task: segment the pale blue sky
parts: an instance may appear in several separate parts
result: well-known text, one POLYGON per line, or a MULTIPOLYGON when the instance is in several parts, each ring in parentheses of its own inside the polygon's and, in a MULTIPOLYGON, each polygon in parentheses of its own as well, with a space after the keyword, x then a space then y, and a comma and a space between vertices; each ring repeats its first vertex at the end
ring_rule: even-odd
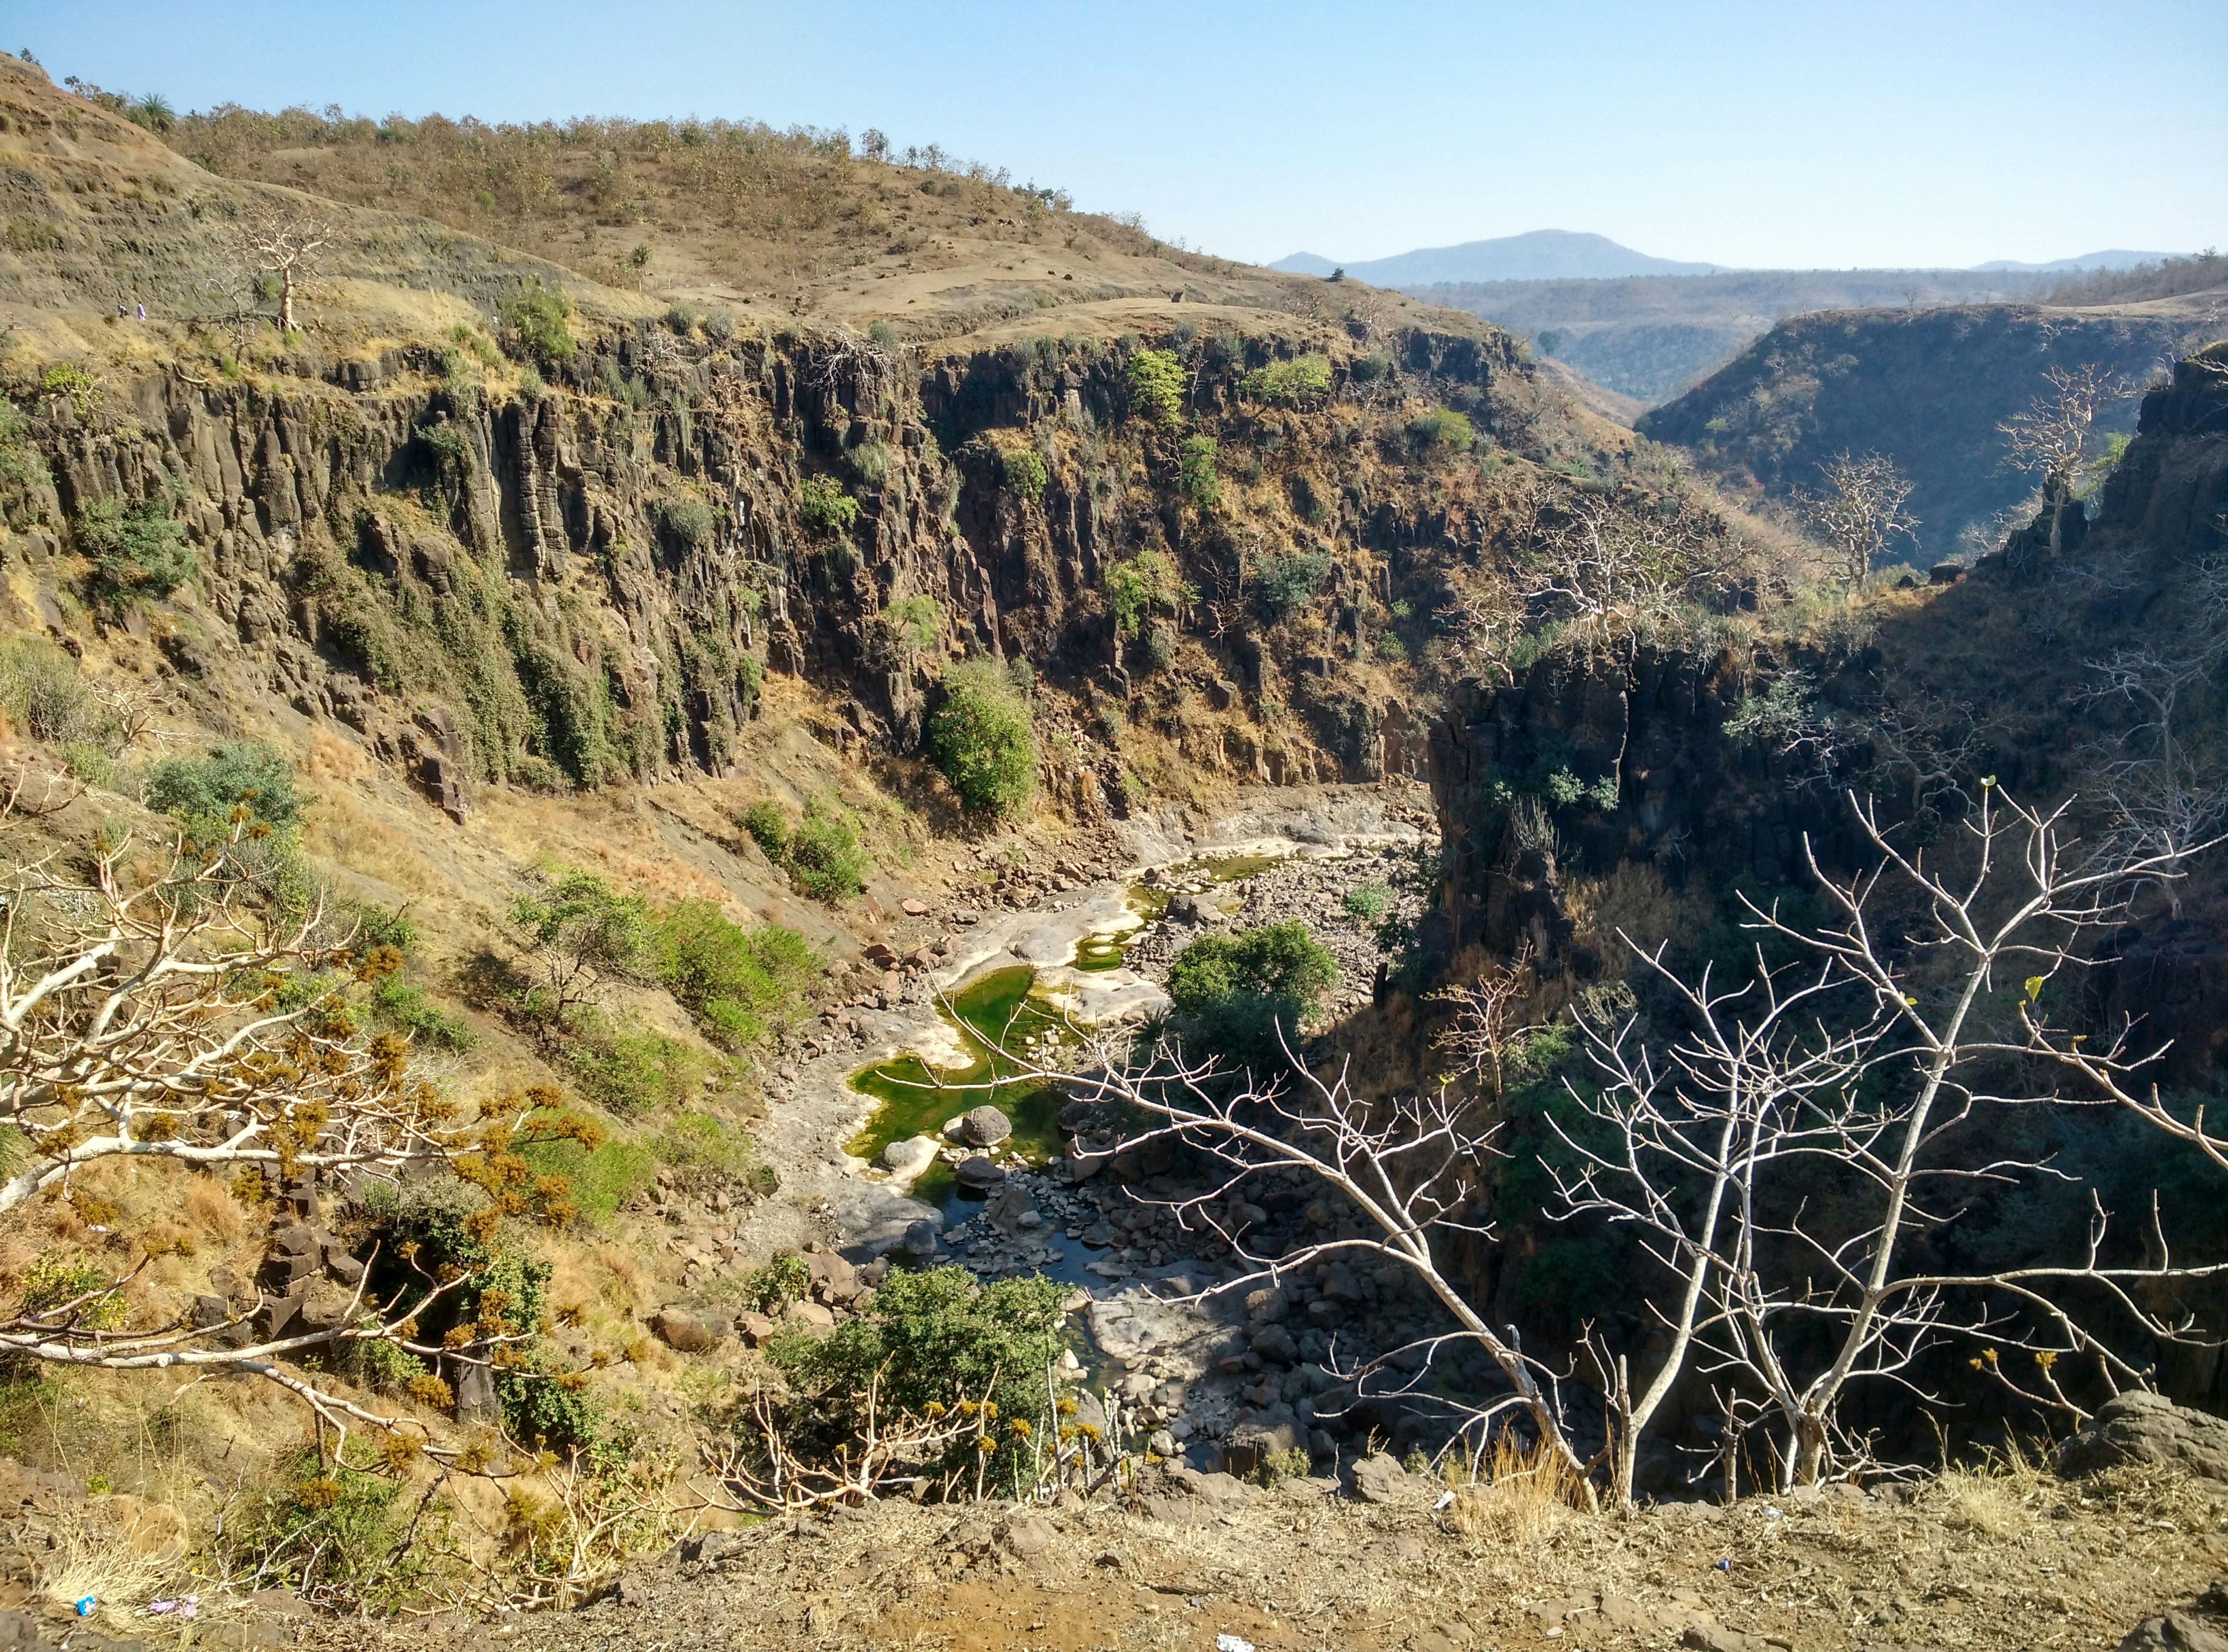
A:
POLYGON ((1302 247, 1347 260, 1547 227, 1597 232, 1660 256, 1754 266, 1967 265, 1997 257, 2040 260, 2109 247, 2183 250, 2228 241, 2228 4, 2222 0, 1943 0, 1841 4, 1834 0, 1578 0, 1561 4, 1099 3, 822 0, 785 6, 714 0, 493 4, 482 0, 0 0, 0 48, 29 47, 51 72, 202 108, 222 100, 520 120, 586 114, 727 116, 887 131, 898 145, 932 143, 1070 190, 1088 208, 1140 211, 1157 233, 1231 256, 1264 261, 1302 247))

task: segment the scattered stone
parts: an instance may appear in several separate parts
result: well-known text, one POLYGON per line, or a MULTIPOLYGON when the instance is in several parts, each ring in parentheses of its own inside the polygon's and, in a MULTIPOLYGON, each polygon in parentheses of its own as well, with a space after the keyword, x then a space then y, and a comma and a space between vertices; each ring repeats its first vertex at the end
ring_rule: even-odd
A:
POLYGON ((1254 1423, 1241 1424, 1231 1432, 1223 1453, 1224 1469, 1232 1475, 1243 1477, 1256 1476, 1267 1467, 1271 1458, 1306 1447, 1306 1431, 1291 1423, 1254 1423))
POLYGON ((835 1323, 835 1316, 831 1310, 823 1304, 801 1299, 791 1303, 787 1310, 787 1316, 810 1333, 820 1333, 833 1330, 835 1323))
POLYGON ((901 908, 907 916, 920 917, 926 916, 930 910, 927 903, 915 897, 907 897, 901 901, 901 908))
POLYGON ((733 1322, 735 1329, 746 1346, 754 1348, 761 1347, 778 1334, 778 1326, 772 1319, 763 1314, 746 1309, 737 1314, 733 1322))

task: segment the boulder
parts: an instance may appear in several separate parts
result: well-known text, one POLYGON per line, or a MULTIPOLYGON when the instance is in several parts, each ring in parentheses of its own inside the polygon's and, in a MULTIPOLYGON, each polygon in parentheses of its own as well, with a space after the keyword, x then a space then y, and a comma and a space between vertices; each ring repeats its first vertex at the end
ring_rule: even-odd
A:
POLYGON ((920 1135, 888 1143, 880 1154, 879 1162, 889 1173, 893 1181, 909 1182, 925 1172, 935 1162, 939 1145, 933 1137, 920 1135))
POLYGON ((2059 1448, 2055 1466, 2060 1477, 2077 1478, 2129 1463, 2171 1467, 2202 1478, 2228 1482, 2228 1420, 2175 1405, 2161 1395, 2138 1391, 2121 1394, 2104 1403, 2088 1425, 2059 1448))
POLYGON ((811 1294, 818 1300, 832 1306, 848 1304, 862 1290, 855 1266, 838 1252, 824 1250, 809 1250, 803 1258, 811 1284, 811 1294))
POLYGON ((650 1329, 669 1346, 681 1352, 693 1354, 711 1353, 724 1339, 724 1333, 718 1322, 679 1307, 666 1306, 650 1317, 650 1329))
POLYGON ((927 915, 930 909, 926 902, 914 897, 907 897, 901 901, 901 908, 907 916, 920 917, 927 915))
POLYGON ((1028 1192, 1019 1185, 1009 1181, 987 1202, 984 1217, 998 1233, 1009 1236, 1026 1226, 1034 1225, 1028 1219, 1037 1216, 1028 1192))
POLYGON ((1002 1187, 1008 1178, 1006 1171, 985 1154, 961 1160, 956 1169, 956 1177, 962 1186, 978 1191, 989 1191, 1002 1187))
POLYGON ((941 1248, 941 1224, 938 1219, 924 1218, 909 1224, 906 1229, 899 1248, 908 1257, 917 1261, 927 1259, 937 1255, 941 1248))
POLYGON ((969 1111, 961 1120, 961 1137, 970 1145, 984 1148, 994 1147, 1007 1140, 1014 1133, 1010 1119, 997 1107, 986 1104, 969 1111))
POLYGON ((1249 1339, 1250 1348, 1265 1362, 1289 1366, 1297 1356, 1296 1344, 1290 1333, 1281 1325, 1267 1324, 1256 1329, 1249 1339))
POLYGON ((1351 1468, 1353 1494, 1362 1502, 1382 1505, 1394 1505, 1416 1502, 1427 1495, 1428 1488, 1405 1471, 1396 1459, 1386 1453, 1377 1453, 1359 1459, 1351 1468))
POLYGON ((2142 1621, 2119 1642, 2117 1652, 2228 1652, 2228 1579, 2216 1581, 2206 1594, 2183 1606, 2142 1621))
POLYGON ((762 1346, 778 1334, 778 1327, 775 1321, 765 1315, 755 1311, 746 1310, 737 1314, 734 1320, 734 1329, 747 1347, 755 1348, 762 1346))

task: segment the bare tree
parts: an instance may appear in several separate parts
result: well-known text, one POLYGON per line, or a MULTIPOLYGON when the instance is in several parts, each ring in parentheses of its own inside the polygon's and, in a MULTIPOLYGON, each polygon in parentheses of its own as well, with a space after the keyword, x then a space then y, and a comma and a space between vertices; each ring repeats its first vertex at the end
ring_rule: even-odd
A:
POLYGON ((2051 513, 2051 552, 2062 549, 2058 514, 2073 498, 2096 419, 2103 408, 2129 394, 2123 381, 2098 364, 2086 363, 2069 369, 2054 366, 2044 369, 2051 393, 2035 398, 2027 411, 2001 422, 1997 429, 2007 437, 2007 458, 2014 469, 2041 474, 2045 509, 2051 513))
POLYGON ((333 224, 306 212, 289 208, 273 208, 256 215, 240 226, 238 246, 241 261, 256 280, 275 276, 279 285, 278 324, 282 333, 297 330, 296 301, 304 279, 317 268, 322 253, 337 234, 333 224))
POLYGON ((1571 1092, 1590 1127, 1560 1131, 1577 1166, 1557 1178, 1567 1210, 1631 1226, 1680 1286, 1675 1307, 1655 1303, 1672 1350, 1644 1393, 1630 1396, 1620 1364, 1612 1395, 1620 1491, 1628 1489, 1636 1439, 1690 1359, 1717 1378, 1735 1430, 1761 1412, 1777 1418, 1777 1481, 1786 1489, 1870 1460, 1838 1415, 1849 1384, 1869 1377, 1921 1386, 1924 1355, 1957 1335, 2093 1359, 2107 1387, 2140 1385, 2143 1374, 2116 1342, 2084 1324, 2063 1299, 2076 1290, 2110 1304, 2143 1337, 2184 1338, 2191 1328, 2152 1309, 2147 1293, 2162 1282, 2228 1273, 2228 1265, 2176 1269, 2167 1258, 2132 1268, 2107 1260, 2105 1213, 2097 1207, 2084 1244, 2032 1266, 1950 1274, 1911 1265, 1916 1239, 1955 1219, 1958 1197, 2058 1175, 2038 1158, 1982 1158, 1952 1137, 1983 1107, 2051 1103, 2049 1090, 1994 1094, 1988 1086, 2032 1041, 2006 1034, 2002 997, 2016 992, 2032 1004, 2053 977, 2079 967, 2078 938, 2121 918, 2130 879, 2175 875, 2161 858, 2103 861, 2074 852, 2065 811, 2025 809, 1984 781, 1964 873, 1943 873, 1898 846, 1870 806, 1852 802, 1877 868, 1845 883, 1811 869, 1835 915, 1825 927, 1799 927, 1751 903, 1749 926, 1806 953, 1805 963, 1773 968, 1760 949, 1746 981, 1720 989, 1708 969, 1690 986, 1657 953, 1642 957, 1679 1007, 1681 1030, 1653 1039, 1636 1016, 1590 1035, 1604 1087, 1571 1092), (1802 1191, 1824 1171, 1844 1205, 1833 1215, 1813 1210, 1802 1191), (1897 900, 1926 915, 1914 932, 1882 921, 1897 900))
POLYGON ((1801 502, 1809 521, 1834 547, 1840 577, 1853 586, 1867 579, 1897 538, 1911 538, 1919 521, 1903 509, 1915 487, 1890 458, 1874 451, 1854 456, 1844 451, 1818 466, 1825 482, 1825 492, 1801 502))
POLYGON ((1519 590, 1527 603, 1567 622, 1591 647, 1667 618, 1698 582, 1716 571, 1714 523, 1704 515, 1682 507, 1668 510, 1582 495, 1545 496, 1536 505, 1527 552, 1519 575, 1519 590))
MULTIPOLYGON (((554 1091, 496 1102, 469 1124, 434 1087, 411 1076, 404 1040, 360 1034, 346 992, 327 980, 375 982, 397 964, 393 951, 331 941, 322 906, 283 920, 258 909, 245 819, 207 854, 173 853, 163 874, 135 885, 128 875, 137 850, 129 838, 99 849, 87 880, 56 878, 46 862, 18 870, 0 898, 0 1121, 14 1132, 18 1164, 0 1185, 0 1214, 38 1195, 69 1200, 95 1220, 106 1215, 81 1178, 88 1168, 120 1156, 246 1174, 269 1188, 314 1171, 393 1176, 413 1168, 445 1164, 487 1192, 484 1221, 530 1212, 563 1221, 572 1211, 562 1179, 536 1177, 517 1149, 537 1140, 596 1140, 592 1127, 556 1113, 554 1091)), ((57 1292, 33 1293, 0 1322, 0 1352, 62 1367, 253 1373, 295 1393, 343 1434, 354 1424, 394 1434, 405 1425, 333 1394, 278 1361, 311 1349, 375 1340, 451 1364, 494 1365, 532 1329, 503 1325, 493 1313, 441 1347, 419 1341, 419 1319, 470 1283, 469 1275, 426 1273, 403 1258, 412 1284, 383 1299, 370 1293, 367 1267, 344 1313, 259 1341, 246 1329, 262 1303, 139 1324, 124 1294, 135 1274, 93 1268, 57 1292)), ((413 1425, 416 1449, 457 1456, 413 1425)))

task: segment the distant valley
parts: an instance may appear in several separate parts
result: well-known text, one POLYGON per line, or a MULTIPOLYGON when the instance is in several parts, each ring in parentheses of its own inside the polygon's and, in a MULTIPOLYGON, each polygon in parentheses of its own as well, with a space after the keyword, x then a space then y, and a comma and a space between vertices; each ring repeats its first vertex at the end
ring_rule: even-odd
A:
POLYGON ((2039 263, 1997 259, 1966 270, 1747 270, 1654 257, 1597 234, 1545 230, 1344 264, 1310 253, 1296 253, 1270 266, 1286 272, 1344 277, 1398 289, 1419 300, 1475 314, 1530 338, 1535 349, 1570 366, 1596 385, 1650 407, 1676 397, 1738 354, 1783 317, 1823 310, 1910 308, 2043 300, 2069 278, 2158 263, 2171 254, 2114 248, 2039 263))

